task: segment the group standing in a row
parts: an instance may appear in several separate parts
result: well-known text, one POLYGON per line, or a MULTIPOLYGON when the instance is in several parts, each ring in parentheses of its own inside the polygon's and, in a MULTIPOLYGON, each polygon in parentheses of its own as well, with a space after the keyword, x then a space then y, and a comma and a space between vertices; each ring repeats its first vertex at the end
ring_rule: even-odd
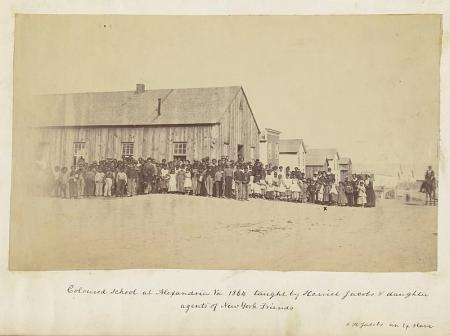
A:
POLYGON ((157 162, 151 158, 145 159, 104 160, 89 164, 82 158, 71 168, 57 166, 43 174, 43 188, 45 193, 64 198, 130 196, 153 193, 175 193, 208 197, 231 198, 239 200, 247 200, 251 197, 304 203, 308 202, 328 205, 374 207, 376 198, 373 188, 373 181, 369 175, 355 175, 337 183, 334 175, 331 170, 315 172, 311 178, 307 178, 298 168, 264 165, 258 159, 252 162, 232 161, 225 159, 218 160, 205 158, 200 161, 165 161, 157 162))

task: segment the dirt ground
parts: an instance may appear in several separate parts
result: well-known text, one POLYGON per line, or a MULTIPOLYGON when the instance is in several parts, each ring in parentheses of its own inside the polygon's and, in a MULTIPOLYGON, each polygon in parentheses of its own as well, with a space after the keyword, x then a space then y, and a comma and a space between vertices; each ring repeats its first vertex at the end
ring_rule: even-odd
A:
POLYGON ((325 212, 321 206, 255 199, 245 202, 230 200, 177 195, 146 195, 123 199, 105 198, 72 200, 51 198, 34 198, 30 204, 23 202, 17 205, 12 214, 10 245, 10 270, 51 270, 153 268, 214 269, 251 270, 304 271, 352 271, 373 272, 434 271, 437 266, 437 207, 418 205, 408 205, 396 200, 379 200, 376 208, 329 207, 325 212))

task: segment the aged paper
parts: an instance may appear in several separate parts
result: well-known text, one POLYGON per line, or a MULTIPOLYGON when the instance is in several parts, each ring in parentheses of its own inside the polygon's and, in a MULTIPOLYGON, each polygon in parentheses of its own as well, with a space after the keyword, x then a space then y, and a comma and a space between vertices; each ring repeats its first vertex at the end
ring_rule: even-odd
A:
POLYGON ((394 334, 440 335, 450 333, 448 285, 448 216, 445 206, 448 196, 446 168, 448 84, 448 9, 435 5, 411 4, 408 8, 356 7, 348 3, 339 8, 315 9, 290 7, 275 9, 238 10, 197 12, 187 4, 176 10, 162 7, 132 6, 115 10, 57 7, 41 10, 22 3, 12 9, 4 53, 9 71, 2 81, 4 101, 4 178, 2 189, 2 289, 6 298, 0 306, 1 334, 64 334, 239 335, 394 334), (186 16, 182 14, 225 14, 216 16, 186 16))

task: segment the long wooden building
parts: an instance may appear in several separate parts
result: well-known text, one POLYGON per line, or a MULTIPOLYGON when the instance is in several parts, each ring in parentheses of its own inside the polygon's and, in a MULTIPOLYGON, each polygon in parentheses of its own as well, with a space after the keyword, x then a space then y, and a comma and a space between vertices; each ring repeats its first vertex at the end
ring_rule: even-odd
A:
POLYGON ((146 90, 143 84, 138 84, 135 91, 78 93, 42 95, 38 97, 35 106, 38 116, 38 142, 42 159, 52 165, 71 166, 81 157, 90 162, 106 159, 121 159, 125 157, 144 158, 151 157, 158 161, 178 159, 199 160, 205 157, 218 159, 225 156, 235 161, 240 156, 245 160, 257 159, 259 155, 259 128, 243 88, 239 86, 204 88, 155 90, 146 90))

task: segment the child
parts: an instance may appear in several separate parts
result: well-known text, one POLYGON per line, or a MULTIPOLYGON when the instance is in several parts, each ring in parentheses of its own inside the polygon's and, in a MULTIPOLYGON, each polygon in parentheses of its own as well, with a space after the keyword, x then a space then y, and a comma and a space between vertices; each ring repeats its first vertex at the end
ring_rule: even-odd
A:
POLYGON ((257 198, 261 198, 261 180, 257 182, 254 182, 253 185, 253 197, 257 198))
POLYGON ((184 184, 184 192, 189 195, 192 191, 193 189, 192 180, 192 176, 190 168, 186 168, 184 184))
POLYGON ((319 183, 317 189, 318 190, 317 193, 317 200, 319 204, 323 204, 324 187, 323 186, 321 183, 319 183))
POLYGON ((261 198, 266 198, 266 194, 267 186, 265 180, 266 179, 261 179, 259 183, 261 194, 261 198))
POLYGON ((254 192, 254 176, 251 171, 250 169, 249 174, 250 174, 249 177, 250 179, 248 185, 248 193, 250 197, 255 197, 253 196, 254 192))
POLYGON ((169 187, 169 183, 170 175, 166 165, 163 165, 162 169, 161 170, 161 191, 163 194, 167 193, 169 187))
POLYGON ((177 192, 177 178, 176 176, 175 169, 172 168, 170 171, 169 178, 168 192, 171 193, 173 193, 177 192))
POLYGON ((358 194, 357 199, 357 204, 359 207, 363 207, 365 206, 367 201, 366 194, 366 188, 364 184, 364 181, 360 180, 357 187, 358 194))
POLYGON ((269 170, 266 175, 266 179, 265 180, 267 185, 266 192, 267 198, 271 200, 274 199, 274 188, 273 183, 274 181, 273 174, 272 170, 269 170))
POLYGON ((291 189, 292 185, 292 181, 290 173, 288 172, 284 181, 286 197, 287 202, 292 200, 292 191, 291 189))
POLYGON ((291 180, 290 190, 292 194, 292 199, 294 202, 298 202, 299 200, 299 196, 300 190, 298 177, 295 173, 293 177, 291 180))

